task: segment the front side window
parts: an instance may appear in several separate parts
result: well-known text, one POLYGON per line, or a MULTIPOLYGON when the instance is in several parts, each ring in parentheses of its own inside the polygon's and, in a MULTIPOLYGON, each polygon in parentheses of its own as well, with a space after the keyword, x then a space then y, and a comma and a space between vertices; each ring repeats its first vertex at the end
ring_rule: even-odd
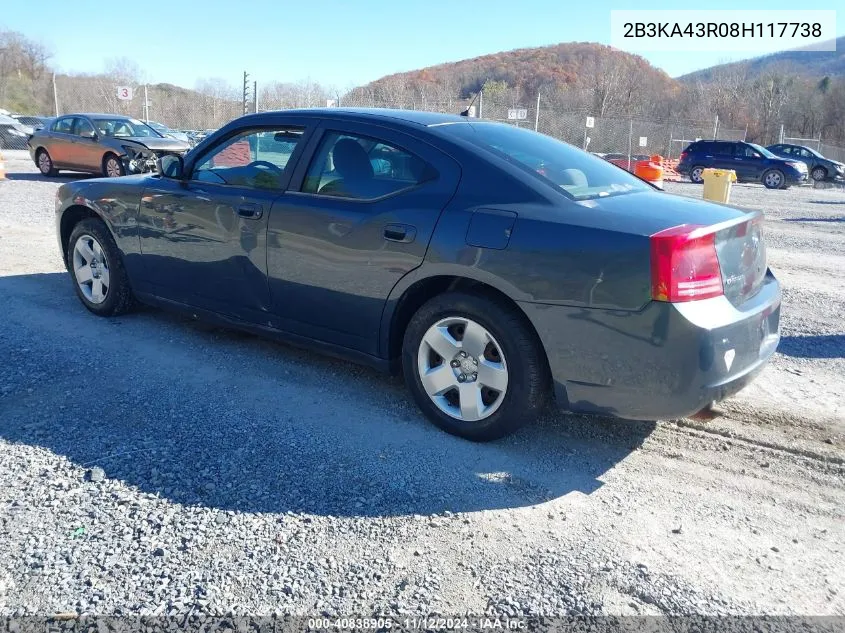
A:
POLYGON ((420 158, 400 148, 374 138, 332 131, 327 132, 310 166, 302 187, 302 192, 356 199, 375 199, 413 187, 436 176, 436 172, 420 158))
POLYGON ((191 178, 197 181, 262 189, 279 189, 282 185, 282 177, 292 154, 303 136, 303 128, 276 128, 272 129, 251 130, 240 133, 222 142, 205 155, 195 167, 191 178))
POLYGON ((738 155, 743 157, 750 158, 761 158, 762 154, 757 151, 752 147, 746 145, 738 148, 738 155))
POLYGON ((74 118, 70 117, 65 117, 57 120, 54 124, 52 130, 58 133, 70 134, 72 130, 74 118))
POLYGON ((139 120, 128 118, 98 118, 93 120, 99 134, 105 137, 126 138, 159 138, 162 136, 153 129, 139 120))
POLYGON ((443 126, 442 130, 460 137, 519 166, 530 173, 550 183, 569 197, 576 200, 586 200, 654 189, 626 171, 573 146, 542 134, 505 124, 482 122, 468 122, 443 126))
POLYGON ((81 118, 76 118, 75 134, 89 139, 93 137, 95 133, 94 128, 88 120, 81 118))

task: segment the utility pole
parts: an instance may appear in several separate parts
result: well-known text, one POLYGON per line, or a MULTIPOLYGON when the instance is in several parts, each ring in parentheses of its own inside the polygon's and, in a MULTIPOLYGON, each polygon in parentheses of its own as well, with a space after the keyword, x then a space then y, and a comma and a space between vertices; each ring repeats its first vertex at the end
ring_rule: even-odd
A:
POLYGON ((540 91, 538 87, 536 107, 535 112, 534 132, 538 131, 539 114, 540 108, 540 91))
POLYGON ((54 72, 52 75, 52 84, 54 100, 54 104, 55 116, 59 117, 59 110, 57 90, 56 83, 56 77, 54 72))
POLYGON ((713 137, 714 141, 717 137, 718 133, 719 120, 718 113, 717 115, 716 113, 715 118, 713 137))
POLYGON ((242 105, 243 115, 247 114, 248 110, 248 101, 249 85, 248 80, 249 74, 244 70, 243 77, 243 98, 242 105))
POLYGON ((253 112, 256 113, 258 112, 258 102, 257 85, 257 81, 253 81, 253 112))
POLYGON ((149 115, 149 108, 148 91, 148 87, 145 83, 144 88, 144 120, 148 122, 150 118, 149 115))

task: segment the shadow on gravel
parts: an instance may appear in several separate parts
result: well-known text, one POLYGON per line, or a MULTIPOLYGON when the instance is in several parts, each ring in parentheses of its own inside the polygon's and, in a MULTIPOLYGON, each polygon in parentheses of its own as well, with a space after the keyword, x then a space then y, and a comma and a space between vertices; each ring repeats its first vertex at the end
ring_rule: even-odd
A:
POLYGON ((788 356, 803 358, 829 359, 836 358, 845 358, 845 334, 838 334, 834 335, 792 336, 783 336, 776 351, 788 356))
MULTIPOLYGON (((295 512, 339 516, 391 516, 473 511, 529 506, 576 492, 588 495, 600 487, 604 474, 639 448, 655 428, 655 423, 603 419, 548 412, 538 423, 496 443, 474 444, 445 434, 426 421, 411 402, 400 380, 363 368, 240 333, 190 323, 183 318, 150 309, 108 320, 90 315, 76 299, 66 274, 52 274, 0 277, 0 296, 4 296, 5 325, 0 334, 0 378, 0 437, 9 442, 42 447, 84 469, 100 466, 108 478, 176 503, 243 512, 295 512)), ((31 468, 31 476, 69 476, 36 456, 31 468)), ((110 502, 134 503, 132 490, 111 488, 101 491, 110 502)))
POLYGON ((38 172, 20 172, 22 173, 7 172, 6 176, 9 180, 32 181, 63 183, 97 177, 99 177, 92 174, 82 173, 61 172, 55 176, 45 176, 38 172))

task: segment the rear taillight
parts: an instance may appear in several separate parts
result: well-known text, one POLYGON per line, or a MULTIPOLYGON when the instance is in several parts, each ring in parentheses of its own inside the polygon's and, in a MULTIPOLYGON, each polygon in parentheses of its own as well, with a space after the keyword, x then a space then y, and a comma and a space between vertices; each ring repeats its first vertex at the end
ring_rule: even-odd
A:
POLYGON ((715 297, 723 294, 722 276, 716 250, 715 233, 707 232, 707 228, 697 225, 682 225, 661 231, 650 236, 651 260, 652 298, 657 301, 682 302, 715 297))
POLYGON ((686 151, 684 151, 680 154, 679 161, 682 162, 687 158, 688 154, 686 151))

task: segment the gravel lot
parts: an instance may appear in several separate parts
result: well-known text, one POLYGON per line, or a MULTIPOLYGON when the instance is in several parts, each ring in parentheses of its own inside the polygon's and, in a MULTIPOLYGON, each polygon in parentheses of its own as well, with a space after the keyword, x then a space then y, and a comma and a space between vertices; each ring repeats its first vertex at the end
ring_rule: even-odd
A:
MULTIPOLYGON (((0 184, 0 359, 0 484, 0 614, 355 614, 388 613, 603 614, 845 614, 845 289, 845 191, 802 188, 771 192, 750 184, 734 187, 734 203, 765 210, 770 262, 784 286, 783 340, 775 360, 756 383, 724 405, 725 417, 709 422, 687 420, 635 423, 550 413, 540 423, 496 444, 475 445, 447 436, 423 420, 399 381, 356 366, 147 309, 112 321, 95 318, 78 302, 58 256, 53 221, 53 192, 71 176, 43 179, 23 155, 6 155, 10 180, 0 184)), ((701 196, 699 185, 668 185, 675 194, 701 196)))

